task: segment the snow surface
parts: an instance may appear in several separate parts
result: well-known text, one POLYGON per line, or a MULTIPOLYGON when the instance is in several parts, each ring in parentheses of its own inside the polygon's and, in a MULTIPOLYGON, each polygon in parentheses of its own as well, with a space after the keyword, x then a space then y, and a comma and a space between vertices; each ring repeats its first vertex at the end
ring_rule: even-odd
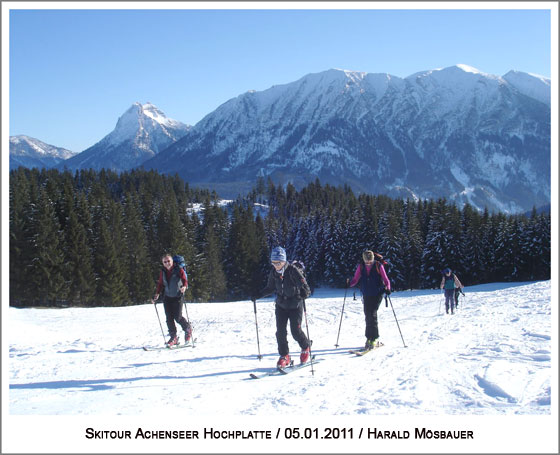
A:
MULTIPOLYGON (((277 357, 273 299, 257 301, 258 330, 262 360, 258 360, 255 315, 251 301, 224 303, 188 303, 187 309, 197 341, 195 348, 143 351, 142 346, 160 347, 164 341, 157 314, 167 335, 162 304, 150 305, 110 308, 4 309, 3 335, 9 346, 9 399, 3 399, 9 431, 4 431, 4 449, 65 451, 74 452, 77 442, 91 451, 185 451, 186 442, 200 451, 250 452, 255 451, 370 451, 373 443, 378 450, 403 450, 415 441, 360 441, 355 434, 353 440, 306 440, 296 447, 243 441, 159 441, 159 445, 135 446, 134 436, 138 425, 159 431, 213 428, 256 430, 291 426, 328 428, 358 425, 392 431, 427 427, 436 430, 473 429, 478 434, 474 441, 437 441, 437 446, 411 445, 414 451, 474 450, 482 441, 502 441, 494 450, 534 449, 515 428, 520 425, 534 436, 543 432, 541 443, 550 442, 558 423, 553 390, 557 383, 556 343, 552 344, 551 281, 528 283, 499 283, 467 287, 456 315, 445 315, 440 290, 393 292, 390 306, 381 305, 379 313, 380 336, 385 346, 361 359, 347 352, 365 343, 361 298, 337 289, 318 289, 307 301, 308 331, 319 363, 284 377, 249 378, 249 373, 262 373, 274 367, 277 357), (110 430, 132 429, 133 440, 90 442, 83 436, 87 427, 110 430), (24 417, 52 416, 37 428, 44 438, 28 438, 24 417), (504 417, 532 416, 530 420, 509 420, 504 428, 504 417), (501 417, 498 425, 489 426, 485 417, 501 417), (339 348, 335 347, 340 327, 339 348), (464 422, 457 417, 473 417, 464 422)), ((289 334, 291 353, 297 358, 300 350, 289 334)), ((484 451, 493 452, 493 447, 484 445, 484 451)))

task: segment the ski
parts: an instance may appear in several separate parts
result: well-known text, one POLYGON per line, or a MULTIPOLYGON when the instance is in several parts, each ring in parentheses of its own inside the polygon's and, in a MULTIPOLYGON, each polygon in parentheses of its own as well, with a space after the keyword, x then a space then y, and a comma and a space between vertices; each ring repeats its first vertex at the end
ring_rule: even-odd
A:
POLYGON ((189 347, 193 348, 196 347, 195 342, 196 342, 196 338, 192 340, 185 344, 181 344, 170 347, 166 345, 162 346, 144 346, 141 348, 145 351, 167 350, 175 350, 189 347))
POLYGON ((282 369, 277 367, 274 369, 261 374, 250 373, 250 377, 253 379, 258 379, 269 376, 280 376, 288 374, 305 367, 311 366, 312 363, 315 364, 320 362, 322 360, 316 360, 314 355, 311 360, 303 364, 295 364, 293 363, 289 366, 282 369))
POLYGON ((370 352, 375 350, 385 345, 381 342, 378 342, 373 348, 367 349, 361 348, 363 349, 353 350, 352 350, 348 352, 357 356, 363 356, 370 352))

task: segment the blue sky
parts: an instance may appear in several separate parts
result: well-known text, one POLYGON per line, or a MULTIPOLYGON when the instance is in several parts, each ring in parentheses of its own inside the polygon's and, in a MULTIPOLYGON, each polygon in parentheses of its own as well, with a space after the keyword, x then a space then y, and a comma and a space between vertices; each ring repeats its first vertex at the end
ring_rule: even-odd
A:
MULTIPOLYGON (((470 10, 448 9, 443 2, 440 10, 344 10, 266 10, 10 10, 9 60, 10 104, 9 109, 10 135, 24 134, 79 153, 97 142, 114 128, 119 116, 135 102, 156 104, 168 117, 193 125, 229 99, 249 90, 264 90, 274 85, 292 82, 307 74, 337 68, 407 77, 415 72, 465 63, 487 73, 502 75, 513 69, 551 77, 551 10, 470 10)), ((321 3, 309 5, 318 9, 321 3)))

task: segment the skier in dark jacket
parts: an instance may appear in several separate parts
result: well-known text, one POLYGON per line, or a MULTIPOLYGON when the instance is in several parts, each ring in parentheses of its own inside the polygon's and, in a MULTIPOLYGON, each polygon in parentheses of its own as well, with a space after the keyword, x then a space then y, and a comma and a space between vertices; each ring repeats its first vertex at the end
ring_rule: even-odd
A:
POLYGON ((391 286, 382 263, 375 260, 375 254, 369 250, 365 250, 362 255, 363 261, 358 265, 352 280, 347 280, 348 286, 352 287, 359 283, 363 299, 364 311, 366 328, 365 331, 366 340, 365 349, 371 349, 378 345, 379 333, 377 313, 382 300, 384 293, 390 293, 391 286))
POLYGON ((281 368, 288 366, 291 362, 287 337, 287 323, 290 322, 290 328, 292 336, 298 343, 301 349, 300 362, 304 363, 309 360, 310 352, 310 343, 301 327, 303 312, 304 299, 311 294, 309 286, 300 269, 292 264, 288 264, 285 250, 281 247, 275 247, 271 254, 272 269, 270 271, 266 287, 261 292, 259 297, 252 297, 253 301, 276 292, 275 306, 276 326, 276 335, 280 357, 276 365, 281 368))
POLYGON ((179 344, 175 322, 179 323, 185 332, 185 344, 190 341, 192 331, 189 323, 182 314, 181 298, 188 287, 188 281, 184 270, 178 264, 174 264, 171 254, 165 254, 162 258, 162 262, 163 266, 160 271, 156 292, 151 302, 155 304, 162 291, 164 292, 163 299, 164 310, 166 315, 166 321, 169 332, 170 339, 167 343, 168 348, 179 344))
POLYGON ((458 299, 458 291, 464 287, 457 277, 450 268, 445 268, 442 273, 443 275, 442 280, 440 286, 441 289, 444 289, 445 295, 445 306, 447 315, 451 310, 451 314, 454 314, 454 302, 456 303, 458 299))

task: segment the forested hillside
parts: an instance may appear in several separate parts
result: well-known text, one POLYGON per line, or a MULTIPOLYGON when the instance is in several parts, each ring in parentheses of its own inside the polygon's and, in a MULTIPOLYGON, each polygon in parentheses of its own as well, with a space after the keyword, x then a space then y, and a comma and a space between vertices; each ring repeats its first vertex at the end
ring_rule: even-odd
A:
POLYGON ((190 301, 219 301, 245 299, 264 286, 269 268, 268 259, 271 246, 286 246, 289 259, 301 259, 305 264, 311 286, 342 286, 353 272, 364 248, 380 252, 389 262, 389 276, 395 289, 433 288, 439 286, 440 270, 447 266, 455 270, 464 284, 473 285, 488 282, 550 279, 550 215, 533 212, 530 216, 480 212, 467 205, 460 209, 443 199, 423 201, 399 200, 380 195, 354 194, 350 188, 322 185, 318 180, 299 191, 290 185, 283 187, 260 180, 249 195, 224 206, 216 193, 193 188, 179 178, 161 175, 153 171, 132 171, 119 174, 105 171, 80 171, 75 173, 21 168, 10 172, 10 304, 19 306, 54 305, 118 306, 145 303, 154 293, 161 257, 164 252, 181 254, 186 258, 190 285, 185 298, 190 301), (267 206, 266 216, 254 213, 255 203, 267 206), (201 210, 193 210, 193 204, 201 204, 201 210))

